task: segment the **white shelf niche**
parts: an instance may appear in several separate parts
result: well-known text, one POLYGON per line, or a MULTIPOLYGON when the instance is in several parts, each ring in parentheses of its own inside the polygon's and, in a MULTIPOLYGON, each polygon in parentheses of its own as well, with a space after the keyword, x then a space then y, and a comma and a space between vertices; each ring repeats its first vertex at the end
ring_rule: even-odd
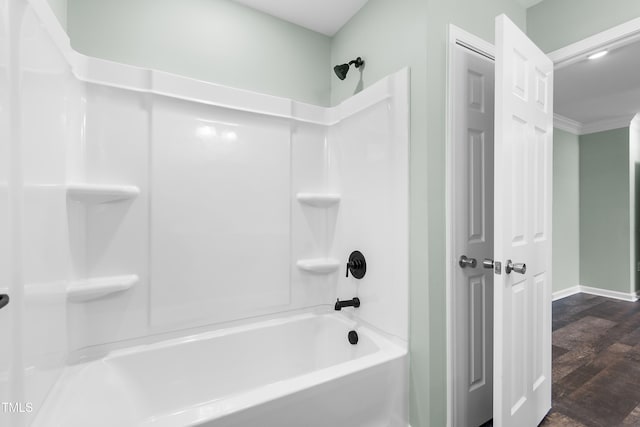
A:
POLYGON ((337 271, 341 264, 339 260, 327 258, 317 258, 315 259, 302 259, 297 262, 297 267, 305 271, 316 274, 329 274, 337 271))
POLYGON ((108 203, 127 200, 137 197, 140 192, 139 188, 135 186, 125 185, 105 185, 95 184, 73 183, 67 185, 67 197, 72 200, 92 204, 97 204, 108 203))
POLYGON ((138 283, 139 279, 138 275, 124 275, 122 276, 114 276, 90 278, 85 280, 80 280, 70 283, 67 289, 67 300, 71 302, 84 302, 101 298, 107 295, 125 291, 131 288, 138 283))
POLYGON ((341 195, 336 193, 308 193, 300 192, 302 193, 297 193, 296 198, 300 203, 316 207, 323 208, 327 208, 339 203, 341 199, 341 195))

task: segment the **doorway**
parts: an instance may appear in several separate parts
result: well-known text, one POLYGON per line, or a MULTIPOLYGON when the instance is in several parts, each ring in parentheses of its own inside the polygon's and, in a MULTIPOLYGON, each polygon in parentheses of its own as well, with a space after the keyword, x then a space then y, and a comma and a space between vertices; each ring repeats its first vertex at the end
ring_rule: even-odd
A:
POLYGON ((494 48, 462 30, 452 27, 449 54, 448 166, 447 205, 448 256, 449 348, 452 418, 454 425, 479 426, 492 419, 500 426, 537 426, 551 406, 551 197, 553 66, 551 60, 512 23, 503 15, 496 19, 496 56, 493 64, 494 48))
MULTIPOLYGON (((471 239, 475 227, 482 222, 475 222, 473 212, 474 195, 479 191, 486 199, 492 195, 486 192, 486 175, 482 185, 470 180, 471 176, 480 177, 479 168, 473 168, 475 152, 471 151, 460 157, 459 148, 456 144, 456 128, 463 129, 471 136, 477 126, 469 110, 473 108, 480 92, 474 89, 473 79, 480 81, 483 74, 473 62, 478 59, 489 66, 494 55, 493 46, 453 26, 450 32, 449 57, 449 99, 448 120, 449 128, 447 150, 449 172, 447 176, 448 211, 447 244, 448 339, 449 367, 449 426, 480 426, 491 415, 484 403, 484 412, 474 409, 478 402, 487 402, 488 396, 492 396, 490 383, 486 380, 478 382, 478 372, 487 373, 487 359, 493 356, 485 350, 493 328, 488 327, 493 318, 486 300, 489 271, 478 271, 483 265, 485 250, 489 253, 492 242, 487 239, 471 239), (454 209, 461 206, 467 211, 466 218, 454 209), (454 228, 456 224, 463 224, 461 231, 456 235, 454 228), (477 268, 473 271, 470 267, 471 259, 475 259, 477 268), (461 190, 455 188, 465 181, 468 188, 461 190), (465 176, 459 172, 465 164, 468 169, 465 176), (483 240, 486 249, 479 249, 478 240, 483 240), (467 201, 460 200, 459 194, 466 194, 467 201), (481 399, 473 394, 487 393, 481 399), (466 259, 460 260, 460 255, 465 255, 466 259), (466 102, 463 108, 459 102, 466 102), (485 371, 477 369, 481 365, 485 371), (467 241, 461 238, 466 235, 467 241), (483 301, 483 305, 476 301, 483 301)), ((600 49, 616 47, 640 39, 640 21, 632 25, 626 24, 549 54, 556 68, 569 65, 600 49)), ((493 213, 484 209, 484 219, 493 213)), ((583 285, 578 291, 589 292, 583 285)), ((547 309, 551 312, 550 299, 547 309)), ((487 145, 486 133, 483 143, 487 145)))

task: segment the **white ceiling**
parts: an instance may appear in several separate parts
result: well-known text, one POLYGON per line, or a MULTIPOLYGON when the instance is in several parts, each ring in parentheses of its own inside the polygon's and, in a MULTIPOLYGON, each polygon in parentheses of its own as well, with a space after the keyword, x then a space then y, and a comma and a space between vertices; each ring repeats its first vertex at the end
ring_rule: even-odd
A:
POLYGON ((268 14, 274 16, 328 36, 333 36, 340 29, 366 4, 368 0, 251 0, 234 0, 237 2, 268 14))
POLYGON ((523 7, 528 8, 537 4, 541 2, 543 0, 517 0, 517 2, 523 6, 523 7))
POLYGON ((611 120, 626 117, 631 117, 640 111, 640 41, 611 51, 608 55, 596 60, 585 60, 568 66, 555 71, 554 100, 555 113, 581 123, 586 124, 611 120))

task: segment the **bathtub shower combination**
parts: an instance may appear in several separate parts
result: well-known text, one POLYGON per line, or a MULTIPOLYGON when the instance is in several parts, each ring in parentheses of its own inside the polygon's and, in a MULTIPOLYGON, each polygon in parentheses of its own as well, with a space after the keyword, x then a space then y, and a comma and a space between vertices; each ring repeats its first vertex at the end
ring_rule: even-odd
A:
POLYGON ((324 426, 408 426, 408 70, 400 70, 335 107, 320 107, 83 56, 73 50, 45 0, 0 0, 0 294, 10 295, 10 303, 0 310, 0 402, 12 402, 10 411, 0 411, 0 426, 324 426))

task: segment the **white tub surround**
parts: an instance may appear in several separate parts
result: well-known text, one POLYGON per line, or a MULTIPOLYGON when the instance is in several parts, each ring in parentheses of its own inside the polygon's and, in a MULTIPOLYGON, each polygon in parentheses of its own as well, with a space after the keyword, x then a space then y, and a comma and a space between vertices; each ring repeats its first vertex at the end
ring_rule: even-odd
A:
POLYGON ((215 425, 288 425, 308 413, 306 425, 361 426, 407 426, 408 252, 408 69, 400 70, 335 107, 326 108, 92 58, 76 53, 45 0, 0 0, 0 12, 13 29, 0 27, 10 51, 0 50, 0 84, 11 88, 8 108, 0 108, 0 134, 15 133, 9 145, 0 145, 15 163, 4 202, 14 221, 10 247, 1 249, 15 256, 17 282, 12 286, 10 310, 0 313, 16 321, 11 327, 19 336, 10 356, 0 353, 0 373, 13 366, 22 372, 4 389, 0 374, 0 390, 3 400, 32 400, 41 425, 80 425, 90 411, 114 425, 186 425, 210 421, 215 425), (360 280, 345 276, 346 261, 354 249, 366 256, 367 274, 360 280), (356 296, 362 301, 359 308, 345 308, 338 314, 291 316, 291 312, 332 312, 336 298, 349 301, 356 296), (192 335, 196 330, 205 334, 123 351, 122 343, 158 341, 159 337, 192 335), (346 325, 363 333, 356 347, 346 343, 346 325), (92 360, 67 367, 67 360, 92 360), (358 411, 357 423, 343 421, 358 411), (240 329, 228 329, 233 321, 244 324, 240 329), (258 358, 281 347, 281 354, 258 358), (280 318, 266 323, 256 321, 265 317, 280 318), (73 408, 91 408, 73 414, 73 408))

